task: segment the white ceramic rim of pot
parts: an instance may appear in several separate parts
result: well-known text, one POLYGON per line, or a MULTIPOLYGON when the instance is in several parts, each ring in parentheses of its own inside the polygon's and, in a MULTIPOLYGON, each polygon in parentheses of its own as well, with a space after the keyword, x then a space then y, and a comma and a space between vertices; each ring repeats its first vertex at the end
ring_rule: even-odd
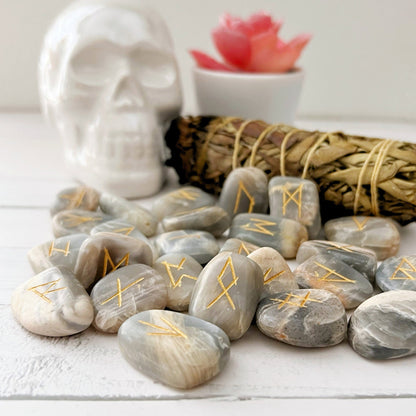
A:
POLYGON ((250 78, 251 81, 256 80, 274 79, 285 78, 301 78, 304 76, 304 72, 302 68, 296 67, 288 72, 280 73, 270 73, 248 72, 241 72, 239 71, 233 72, 217 70, 206 69, 195 66, 193 68, 193 72, 199 73, 205 76, 210 76, 214 78, 238 78, 242 79, 246 78, 250 78))

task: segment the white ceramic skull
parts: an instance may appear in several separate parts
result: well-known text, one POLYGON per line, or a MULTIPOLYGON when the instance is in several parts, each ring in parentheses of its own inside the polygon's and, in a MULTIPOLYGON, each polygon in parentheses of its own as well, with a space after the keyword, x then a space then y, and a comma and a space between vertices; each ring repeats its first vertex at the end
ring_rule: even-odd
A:
POLYGON ((46 35, 39 65, 39 89, 44 112, 57 127, 63 140, 66 161, 74 176, 90 186, 129 198, 151 195, 159 191, 164 179, 164 157, 163 130, 167 122, 179 114, 182 100, 179 76, 170 35, 162 18, 139 0, 83 0, 75 3, 60 14, 54 22, 46 35))

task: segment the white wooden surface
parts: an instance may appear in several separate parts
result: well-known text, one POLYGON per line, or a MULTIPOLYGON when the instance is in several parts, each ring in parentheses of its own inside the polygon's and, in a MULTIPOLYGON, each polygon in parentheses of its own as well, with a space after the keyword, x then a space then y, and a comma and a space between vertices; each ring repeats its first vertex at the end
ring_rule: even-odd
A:
MULTIPOLYGON (((13 319, 10 309, 10 298, 13 288, 33 275, 26 259, 26 251, 33 246, 52 238, 48 208, 58 190, 74 183, 64 170, 60 144, 54 132, 48 128, 39 114, 0 114, 0 323, 0 414, 37 414, 58 411, 68 415, 63 400, 70 400, 73 405, 72 410, 80 409, 109 414, 123 408, 124 415, 139 411, 162 413, 169 411, 174 414, 205 408, 203 415, 214 412, 232 414, 243 414, 274 409, 303 411, 314 414, 314 409, 337 409, 352 412, 359 408, 355 399, 360 399, 361 409, 373 410, 377 408, 380 414, 387 414, 389 409, 415 409, 416 401, 416 357, 385 362, 369 361, 358 356, 346 343, 327 349, 304 349, 292 347, 265 337, 254 327, 240 340, 232 344, 231 359, 224 371, 209 383, 189 391, 178 391, 154 382, 131 368, 122 358, 118 349, 116 336, 101 334, 92 329, 71 337, 54 339, 33 335, 21 328, 13 319)), ((301 127, 334 130, 343 129, 349 132, 416 141, 416 124, 375 124, 360 122, 310 120, 297 123, 301 127)), ((416 253, 416 226, 412 224, 401 229, 402 241, 401 253, 416 253)), ((176 186, 175 176, 171 175, 168 189, 176 186)), ((152 200, 143 200, 143 204, 149 206, 152 200)))

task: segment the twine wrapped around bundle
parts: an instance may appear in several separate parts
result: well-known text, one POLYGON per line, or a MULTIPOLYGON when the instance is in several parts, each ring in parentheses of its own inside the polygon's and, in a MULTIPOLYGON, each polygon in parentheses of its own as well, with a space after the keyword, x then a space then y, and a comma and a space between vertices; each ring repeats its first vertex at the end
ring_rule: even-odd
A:
POLYGON ((398 141, 349 135, 338 132, 329 133, 304 131, 282 124, 270 125, 258 120, 244 120, 239 118, 211 117, 200 116, 198 117, 179 117, 173 121, 165 137, 166 142, 171 151, 171 159, 166 163, 175 168, 182 183, 190 183, 212 193, 218 194, 227 175, 236 167, 254 166, 263 170, 269 178, 278 175, 294 176, 312 179, 318 184, 324 219, 346 215, 379 215, 393 218, 402 224, 406 224, 416 219, 416 144, 407 143, 398 141))

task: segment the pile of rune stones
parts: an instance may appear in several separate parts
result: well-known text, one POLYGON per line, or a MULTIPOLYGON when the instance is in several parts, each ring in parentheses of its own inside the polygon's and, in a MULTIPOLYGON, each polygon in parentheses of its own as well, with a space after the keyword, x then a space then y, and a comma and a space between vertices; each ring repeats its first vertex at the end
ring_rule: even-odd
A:
POLYGON ((172 387, 186 389, 208 381, 224 368, 229 358, 230 342, 242 337, 254 320, 262 333, 279 341, 299 347, 328 347, 338 344, 346 338, 357 353, 369 359, 387 359, 416 354, 416 256, 396 256, 400 241, 397 225, 389 219, 363 216, 344 217, 328 221, 322 231, 317 187, 312 181, 291 177, 274 177, 269 182, 262 170, 250 167, 234 169, 226 180, 219 200, 195 187, 183 187, 159 197, 154 203, 151 212, 130 201, 83 186, 66 189, 59 193, 51 209, 54 239, 31 249, 28 258, 35 275, 16 289, 11 300, 14 317, 26 329, 36 334, 57 337, 79 333, 92 325, 99 331, 117 333, 122 356, 134 367, 148 376, 172 387), (292 271, 285 260, 294 258, 299 265, 292 271), (346 309, 351 316, 348 323, 346 309))

